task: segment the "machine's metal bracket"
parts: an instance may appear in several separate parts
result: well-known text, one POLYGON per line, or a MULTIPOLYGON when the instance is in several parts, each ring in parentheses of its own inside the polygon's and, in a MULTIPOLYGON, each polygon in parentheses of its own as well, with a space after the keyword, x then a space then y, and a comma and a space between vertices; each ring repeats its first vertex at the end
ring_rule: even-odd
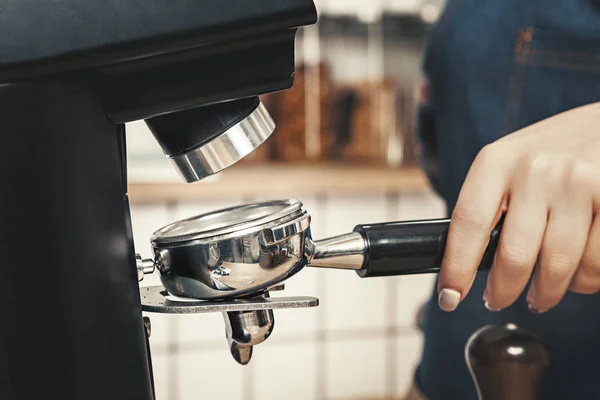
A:
POLYGON ((223 301, 206 301, 181 299, 171 296, 162 286, 140 287, 142 311, 157 313, 180 314, 209 313, 220 312, 243 311, 254 311, 261 310, 311 308, 319 305, 319 299, 314 297, 292 297, 270 298, 257 297, 249 299, 239 299, 223 301))

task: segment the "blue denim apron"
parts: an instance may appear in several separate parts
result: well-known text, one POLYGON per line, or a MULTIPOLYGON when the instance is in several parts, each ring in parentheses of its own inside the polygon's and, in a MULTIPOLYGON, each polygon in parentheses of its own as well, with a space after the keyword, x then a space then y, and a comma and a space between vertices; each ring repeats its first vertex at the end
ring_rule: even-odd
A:
MULTIPOLYGON (((424 60, 424 74, 430 85, 430 103, 421 106, 419 130, 423 162, 433 184, 446 201, 449 210, 453 209, 464 179, 473 160, 482 147, 513 131, 574 107, 600 101, 600 8, 598 1, 572 0, 450 0, 440 20, 430 33, 424 60)), ((551 347, 551 367, 543 389, 543 400, 586 399, 600 399, 600 295, 584 296, 569 293, 556 308, 543 315, 529 313, 524 294, 513 306, 499 313, 491 313, 484 308, 482 299, 487 273, 479 273, 470 294, 454 313, 445 313, 439 310, 435 288, 421 321, 425 337, 422 359, 416 374, 417 383, 429 400, 476 399, 476 393, 464 361, 464 347, 469 336, 483 325, 513 322, 544 337, 551 347)))

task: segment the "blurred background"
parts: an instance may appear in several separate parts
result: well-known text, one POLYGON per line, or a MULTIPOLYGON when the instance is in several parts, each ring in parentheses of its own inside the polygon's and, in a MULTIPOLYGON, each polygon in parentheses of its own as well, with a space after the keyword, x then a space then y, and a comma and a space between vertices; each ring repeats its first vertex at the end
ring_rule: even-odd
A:
MULTIPOLYGON (((262 200, 293 197, 302 201, 311 215, 314 239, 350 232, 356 224, 445 217, 445 207, 439 198, 433 193, 418 166, 415 138, 416 92, 420 75, 421 55, 428 29, 436 22, 444 6, 444 0, 317 0, 321 22, 298 33, 296 84, 291 90, 262 97, 278 126, 272 137, 248 158, 216 176, 190 186, 181 183, 143 122, 128 125, 128 170, 136 251, 147 257, 150 253, 149 237, 157 229, 175 220, 233 205, 262 200)), ((418 326, 418 311, 432 293, 434 276, 421 276, 364 280, 349 271, 312 270, 306 269, 285 283, 287 289, 276 296, 317 296, 321 306, 312 309, 275 311, 275 330, 267 341, 255 347, 252 363, 242 368, 229 355, 221 313, 182 316, 147 314, 152 322, 151 346, 158 399, 298 400, 403 399, 410 386, 423 342, 418 326)), ((157 276, 146 277, 142 285, 161 284, 157 276)))

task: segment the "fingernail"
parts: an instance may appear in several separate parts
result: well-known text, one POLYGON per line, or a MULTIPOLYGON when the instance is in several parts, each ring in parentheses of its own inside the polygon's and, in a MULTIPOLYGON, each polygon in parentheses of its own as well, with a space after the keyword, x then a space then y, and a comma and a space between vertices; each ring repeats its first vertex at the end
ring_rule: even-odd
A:
POLYGON ((533 283, 530 286, 530 288, 526 299, 528 303, 531 303, 533 300, 535 296, 535 287, 533 283))
POLYGON ((498 312, 502 310, 499 308, 495 308, 491 307, 488 301, 484 299, 484 305, 487 310, 493 312, 498 312))
POLYGON ((528 307, 530 311, 537 314, 541 314, 545 313, 549 311, 549 309, 545 309, 535 308, 532 304, 528 304, 528 307))
POLYGON ((531 310, 531 305, 534 301, 536 296, 536 291, 535 284, 533 281, 530 286, 530 288, 526 298, 526 300, 531 310))
POLYGON ((460 302, 461 297, 460 293, 454 290, 445 288, 440 291, 438 299, 439 305, 442 310, 448 312, 454 311, 458 306, 460 302))
POLYGON ((542 314, 548 311, 550 309, 538 308, 533 305, 534 301, 535 303, 536 293, 536 289, 535 284, 536 283, 532 282, 527 296, 527 301, 529 310, 534 313, 538 314, 542 314))
POLYGON ((487 310, 493 312, 497 312, 502 310, 500 309, 491 307, 491 306, 488 299, 489 299, 489 286, 486 286, 483 297, 484 305, 487 310))

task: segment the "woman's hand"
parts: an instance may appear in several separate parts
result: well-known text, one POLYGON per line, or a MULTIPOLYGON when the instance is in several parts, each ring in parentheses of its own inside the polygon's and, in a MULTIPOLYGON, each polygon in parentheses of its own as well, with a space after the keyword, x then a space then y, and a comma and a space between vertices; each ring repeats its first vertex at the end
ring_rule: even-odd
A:
POLYGON ((469 292, 492 231, 504 212, 506 215, 493 267, 490 272, 483 301, 490 310, 500 310, 509 306, 520 296, 533 272, 533 279, 527 298, 531 311, 542 313, 557 305, 567 290, 584 294, 596 293, 600 288, 600 102, 569 111, 518 131, 484 148, 473 163, 460 194, 452 219, 438 286, 440 307, 446 311, 453 311, 469 292))

